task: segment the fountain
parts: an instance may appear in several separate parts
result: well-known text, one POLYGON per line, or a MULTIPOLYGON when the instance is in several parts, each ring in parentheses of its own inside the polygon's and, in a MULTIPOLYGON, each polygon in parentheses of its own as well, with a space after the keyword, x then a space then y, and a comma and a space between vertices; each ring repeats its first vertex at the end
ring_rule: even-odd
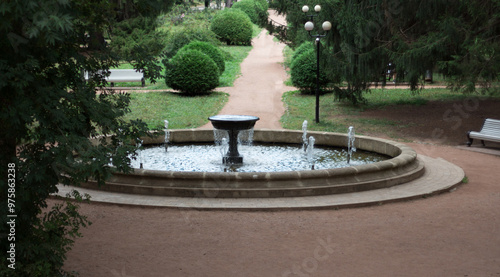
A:
POLYGON ((234 164, 243 164, 243 157, 239 154, 238 149, 238 135, 240 131, 252 129, 259 118, 254 116, 238 115, 216 115, 208 118, 212 123, 215 129, 228 131, 228 151, 224 154, 223 159, 223 164, 229 165, 234 164))
MULTIPOLYGON (((349 193, 396 186, 418 178, 424 173, 424 164, 413 149, 404 144, 382 139, 364 136, 356 136, 355 147, 360 151, 368 151, 388 156, 386 160, 365 164, 348 165, 340 168, 318 168, 318 159, 314 156, 315 170, 311 170, 306 167, 299 169, 291 169, 283 171, 266 171, 238 172, 226 171, 227 166, 217 171, 188 171, 191 167, 182 160, 180 161, 187 170, 157 170, 136 168, 132 173, 114 173, 104 186, 99 186, 94 182, 83 183, 81 187, 117 192, 138 194, 185 197, 255 198, 296 197, 349 193)), ((217 152, 222 151, 224 162, 231 163, 244 161, 237 149, 237 133, 242 130, 251 128, 258 119, 257 117, 237 116, 214 116, 210 118, 215 128, 234 133, 228 137, 227 145, 228 151, 214 147, 214 132, 210 129, 197 129, 169 130, 169 153, 162 152, 167 156, 172 155, 176 146, 181 144, 194 146, 201 144, 211 144, 214 152, 210 154, 194 154, 196 159, 204 159, 208 156, 220 157, 217 152)), ((285 144, 295 148, 301 156, 306 156, 302 149, 303 139, 303 132, 298 130, 257 130, 254 133, 253 139, 256 144, 285 144)), ((314 147, 346 147, 349 138, 347 134, 313 131, 308 134, 314 138, 314 147)), ((143 138, 143 146, 164 144, 165 139, 163 135, 143 138)), ((252 160, 249 154, 245 164, 252 160)), ((141 159, 146 157, 142 154, 141 159)))

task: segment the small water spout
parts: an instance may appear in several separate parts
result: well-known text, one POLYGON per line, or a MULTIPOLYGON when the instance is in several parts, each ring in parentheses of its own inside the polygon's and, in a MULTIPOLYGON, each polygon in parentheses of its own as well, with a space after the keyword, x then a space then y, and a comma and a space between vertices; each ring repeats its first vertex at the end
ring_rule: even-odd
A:
POLYGON ((226 137, 222 137, 224 138, 221 138, 220 143, 220 147, 219 149, 222 157, 224 157, 226 155, 228 148, 228 141, 226 137))
POLYGON ((307 159, 310 165, 311 165, 311 169, 314 170, 314 150, 315 138, 312 136, 310 136, 308 140, 307 151, 306 150, 307 158, 307 159))
POLYGON ((350 126, 348 130, 348 150, 347 159, 347 163, 350 164, 351 156, 352 158, 352 153, 356 151, 356 147, 354 146, 355 136, 354 127, 352 126, 350 126))
POLYGON ((165 125, 164 133, 165 131, 164 143, 165 151, 168 151, 168 147, 169 141, 170 133, 168 129, 169 122, 167 121, 169 120, 164 120, 164 127, 165 125))
POLYGON ((305 119, 302 125, 302 132, 303 132, 302 136, 303 144, 303 148, 304 152, 306 152, 308 143, 307 136, 307 124, 309 123, 305 119))
MULTIPOLYGON (((142 151, 139 151, 138 156, 140 165, 140 169, 143 169, 143 162, 142 151)), ((143 140, 140 140, 140 138, 136 144, 136 145, 137 150, 141 150, 139 149, 141 148, 143 144, 143 140)))

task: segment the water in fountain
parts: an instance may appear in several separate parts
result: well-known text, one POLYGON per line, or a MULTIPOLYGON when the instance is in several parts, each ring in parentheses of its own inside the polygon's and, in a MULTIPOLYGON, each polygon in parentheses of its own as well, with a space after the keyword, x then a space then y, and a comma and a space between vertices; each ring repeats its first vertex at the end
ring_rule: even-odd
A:
MULTIPOLYGON (((153 170, 211 172, 230 171, 245 172, 265 172, 288 171, 335 168, 365 164, 385 160, 386 156, 363 151, 359 151, 354 160, 349 153, 349 163, 345 158, 347 152, 346 148, 315 146, 315 138, 311 136, 307 140, 307 151, 301 150, 305 145, 295 144, 263 144, 250 147, 244 147, 245 164, 242 157, 237 150, 238 142, 248 145, 252 144, 253 132, 253 126, 258 118, 249 116, 237 116, 227 115, 225 116, 214 116, 209 118, 214 126, 214 135, 215 145, 198 143, 183 145, 169 144, 168 156, 162 146, 148 148, 140 150, 142 157, 146 157, 143 168, 153 170), (220 158, 222 154, 222 166, 220 158), (159 152, 157 149, 164 150, 159 152)), ((351 139, 349 151, 355 151, 351 139)), ((138 164, 133 161, 131 167, 139 168, 138 164)), ((353 138, 355 133, 350 128, 353 138)))
POLYGON ((356 152, 356 147, 354 146, 355 136, 354 127, 352 126, 351 125, 348 129, 348 147, 347 158, 347 162, 349 165, 352 157, 352 153, 355 152, 356 152))
POLYGON ((308 140, 307 151, 306 150, 307 159, 310 165, 311 169, 314 169, 314 165, 315 163, 314 158, 315 160, 314 154, 314 150, 315 138, 312 136, 310 136, 308 140))
POLYGON ((165 151, 169 150, 168 149, 169 140, 170 134, 168 128, 169 123, 168 120, 164 120, 164 125, 165 127, 164 132, 165 134, 164 139, 164 143, 165 151))
MULTIPOLYGON (((140 165, 140 167, 139 168, 143 169, 143 163, 142 152, 143 151, 138 151, 138 157, 140 165)), ((141 149, 143 142, 144 141, 139 139, 136 145, 136 148, 139 150, 141 149)))
POLYGON ((247 146, 251 146, 253 142, 253 138, 254 130, 252 127, 251 129, 245 130, 240 131, 238 135, 238 144, 241 145, 247 146))
MULTIPOLYGON (((215 128, 213 129, 214 139, 215 145, 220 146, 222 143, 224 139, 225 141, 226 145, 229 138, 229 134, 228 131, 220 129, 215 129, 215 128)), ((227 149, 226 150, 227 152, 227 149)))
MULTIPOLYGON (((221 164, 221 155, 224 155, 227 151, 228 146, 221 147, 226 144, 224 139, 217 147, 212 144, 192 144, 182 145, 170 144, 168 155, 162 146, 157 146, 147 147, 141 150, 144 161, 144 169, 174 171, 207 172, 220 172, 224 170, 238 172, 270 172, 304 170, 310 170, 313 161, 316 170, 331 168, 338 168, 375 162, 387 159, 387 156, 363 151, 358 151, 348 164, 345 159, 347 152, 347 148, 341 148, 325 147, 314 145, 314 153, 311 162, 302 150, 300 144, 255 144, 245 150, 245 162, 239 166, 221 164)), ((138 160, 132 160, 132 167, 139 168, 139 164, 138 160)))
POLYGON ((303 135, 302 133, 303 149, 305 153, 307 149, 308 140, 307 142, 307 127, 308 121, 306 120, 305 119, 302 125, 302 129, 303 135))

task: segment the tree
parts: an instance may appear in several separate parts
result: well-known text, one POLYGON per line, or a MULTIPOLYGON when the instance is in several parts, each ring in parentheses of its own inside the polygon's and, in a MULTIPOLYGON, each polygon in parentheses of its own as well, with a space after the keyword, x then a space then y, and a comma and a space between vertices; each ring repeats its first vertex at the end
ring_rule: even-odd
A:
MULTIPOLYGON (((138 120, 126 122, 120 117, 128 111, 129 95, 121 93, 114 93, 105 89, 105 75, 110 67, 117 64, 116 55, 103 41, 104 34, 111 35, 113 25, 119 20, 136 16, 153 16, 169 7, 170 1, 152 0, 133 1, 83 0, 28 0, 24 1, 1 1, 0 6, 1 19, 0 26, 0 127, 0 162, 3 172, 0 182, 0 206, 2 222, 0 229, 2 276, 57 276, 63 274, 61 269, 66 253, 79 233, 79 228, 88 224, 86 218, 78 214, 76 205, 70 203, 53 207, 44 215, 41 211, 46 208, 48 195, 57 192, 57 183, 77 185, 81 182, 92 178, 102 184, 113 171, 129 172, 130 155, 136 148, 130 142, 145 134, 147 125, 138 120), (92 144, 88 138, 99 139, 100 145, 92 144), (83 77, 85 72, 90 72, 90 78, 87 83, 83 77), (4 224, 13 220, 12 226, 4 224)), ((137 65, 149 63, 148 55, 138 55, 137 65)), ((83 198, 75 193, 76 198, 83 198)))
POLYGON ((389 63, 395 64, 399 80, 406 79, 414 90, 418 89, 426 70, 436 70, 443 74, 453 88, 470 92, 475 91, 478 84, 486 88, 499 79, 500 65, 499 51, 500 43, 500 2, 493 0, 467 1, 463 0, 457 1, 446 0, 430 1, 412 0, 408 1, 396 0, 362 0, 328 1, 324 0, 299 2, 295 0, 272 1, 272 5, 279 13, 286 14, 289 25, 285 33, 281 29, 282 39, 294 47, 308 38, 302 26, 308 18, 301 12, 301 6, 305 4, 311 5, 321 4, 322 10, 314 20, 317 24, 326 20, 332 21, 333 28, 326 38, 322 57, 326 57, 323 69, 331 76, 339 74, 348 85, 341 93, 355 103, 362 99, 362 93, 370 82, 377 81, 385 82, 383 75, 389 63))

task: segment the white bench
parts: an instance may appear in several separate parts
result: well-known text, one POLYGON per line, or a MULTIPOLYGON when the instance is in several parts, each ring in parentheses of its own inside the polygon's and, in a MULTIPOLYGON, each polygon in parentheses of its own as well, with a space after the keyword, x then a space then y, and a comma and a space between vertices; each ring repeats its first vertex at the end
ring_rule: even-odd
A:
MULTIPOLYGON (((115 82, 140 82, 143 87, 145 86, 145 80, 144 75, 142 72, 138 72, 134 69, 110 69, 110 74, 107 78, 106 76, 106 81, 110 83, 113 87, 115 82)), ((89 76, 88 72, 86 72, 85 77, 86 80, 88 80, 89 76)))
POLYGON ((480 132, 470 131, 467 134, 468 140, 467 145, 470 146, 472 145, 473 139, 480 139, 483 146, 485 146, 484 140, 485 141, 487 141, 500 142, 500 120, 493 119, 487 118, 489 119, 486 119, 480 132))

